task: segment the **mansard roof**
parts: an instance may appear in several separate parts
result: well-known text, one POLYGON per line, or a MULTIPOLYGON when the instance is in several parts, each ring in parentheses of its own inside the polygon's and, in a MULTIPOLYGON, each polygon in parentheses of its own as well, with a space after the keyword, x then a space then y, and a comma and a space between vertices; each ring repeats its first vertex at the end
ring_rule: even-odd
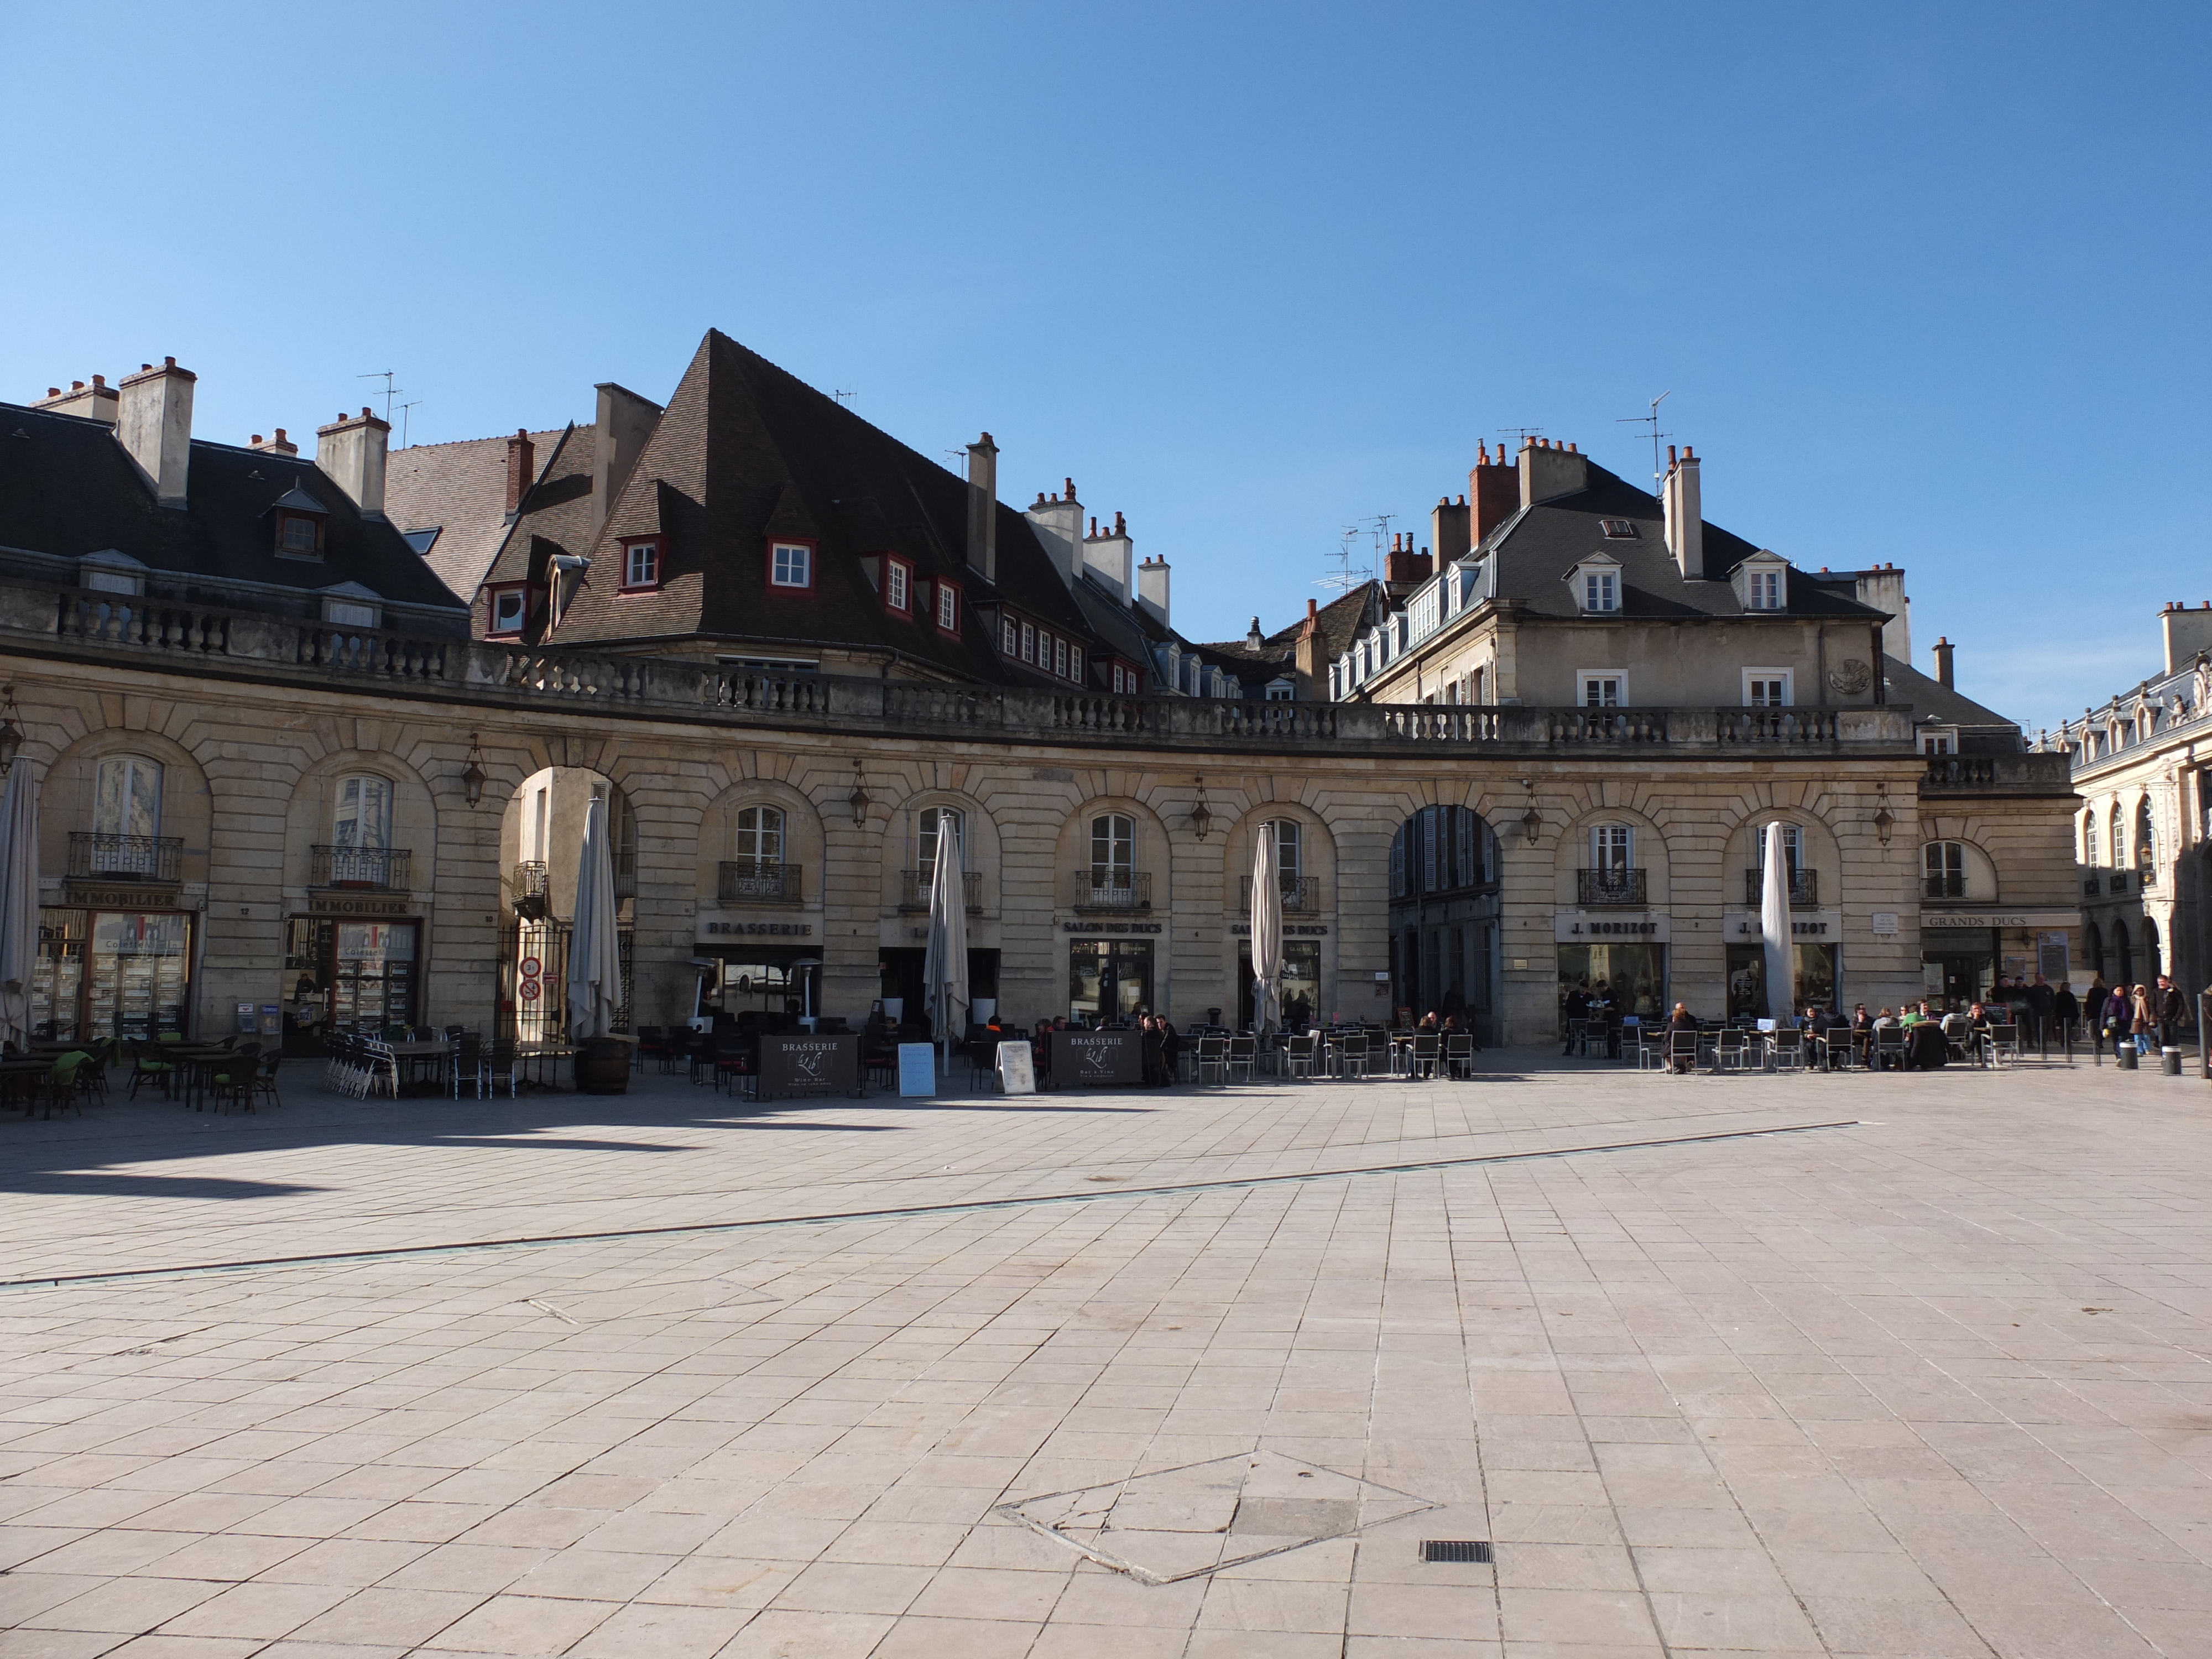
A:
MULTIPOLYGON (((1579 620, 1583 617, 1565 578, 1590 555, 1603 551, 1622 565, 1620 616, 1631 619, 1727 617, 1767 614, 1746 611, 1728 577, 1738 565, 1763 550, 1708 520, 1703 526, 1703 565, 1696 576, 1686 576, 1666 545, 1664 509, 1658 498, 1591 462, 1585 488, 1522 507, 1498 527, 1475 556, 1497 562, 1496 596, 1519 602, 1524 615, 1579 620), (1632 536, 1607 536, 1603 520, 1625 521, 1634 528, 1632 536)), ((1825 583, 1819 574, 1792 566, 1785 616, 1852 617, 1879 623, 1886 614, 1859 601, 1849 578, 1825 583)))
MULTIPOLYGON (((959 678, 1004 683, 1025 678, 999 656, 987 611, 996 601, 1079 637, 1091 635, 1081 610, 1022 513, 997 502, 995 582, 967 562, 968 483, 717 330, 708 332, 594 534, 589 465, 555 476, 554 464, 532 492, 487 580, 538 579, 548 548, 589 556, 592 571, 568 607, 555 637, 570 643, 725 641, 796 648, 834 647, 884 651, 959 678), (863 559, 877 553, 905 559, 917 578, 956 583, 964 596, 958 638, 886 610, 863 559), (625 537, 663 536, 660 584, 649 592, 619 592, 620 544, 625 537), (769 583, 769 542, 775 538, 810 540, 817 550, 811 589, 774 589, 769 583)), ((589 428, 574 428, 563 445, 564 455, 589 428)))
POLYGON ((112 549, 142 562, 154 586, 210 601, 252 605, 270 590, 289 590, 302 601, 337 584, 356 581, 386 604, 457 621, 463 606, 387 518, 368 518, 310 459, 197 439, 191 441, 184 507, 163 507, 107 422, 91 418, 0 402, 0 549, 27 574, 66 583, 77 560, 112 549), (295 506, 303 496, 325 515, 323 554, 313 559, 278 556, 271 508, 289 496, 295 506))
MULTIPOLYGON (((509 437, 501 436, 392 449, 387 459, 386 512, 393 522, 407 533, 435 532, 422 556, 446 584, 463 599, 471 601, 507 535, 507 472, 509 437)), ((550 458, 550 447, 563 435, 560 428, 528 434, 540 462, 550 458)))

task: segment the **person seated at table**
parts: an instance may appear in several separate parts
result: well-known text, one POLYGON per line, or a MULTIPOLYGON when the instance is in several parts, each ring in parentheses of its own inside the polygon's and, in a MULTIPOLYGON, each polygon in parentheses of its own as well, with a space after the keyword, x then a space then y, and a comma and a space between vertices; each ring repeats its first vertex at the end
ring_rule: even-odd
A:
POLYGON ((1434 1033, 1441 1030, 1441 1024, 1438 1014, 1433 1009, 1421 1018, 1415 1029, 1418 1032, 1427 1033, 1434 1033))
POLYGON ((1179 1079, 1179 1057, 1185 1041, 1165 1016, 1162 1016, 1158 1022, 1161 1035, 1162 1060, 1164 1072, 1164 1086, 1173 1086, 1179 1079))

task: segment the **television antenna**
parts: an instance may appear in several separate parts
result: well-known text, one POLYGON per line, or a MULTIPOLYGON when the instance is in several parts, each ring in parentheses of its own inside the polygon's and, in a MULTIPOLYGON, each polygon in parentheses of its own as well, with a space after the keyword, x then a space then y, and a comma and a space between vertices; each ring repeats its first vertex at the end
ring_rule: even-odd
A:
POLYGON ((1525 447, 1528 440, 1542 434, 1542 428, 1521 426, 1498 428, 1499 433, 1516 436, 1519 441, 1516 448, 1525 447))
POLYGON ((1662 433, 1659 428, 1659 404, 1672 394, 1670 391, 1662 392, 1650 401, 1650 411, 1645 416, 1618 417, 1616 423, 1638 423, 1650 425, 1653 450, 1653 476, 1655 482, 1662 482, 1663 478, 1660 465, 1659 446, 1663 437, 1673 435, 1662 433))
POLYGON ((842 406, 848 398, 857 398, 857 390, 834 390, 832 398, 842 406))
POLYGON ((411 425, 410 413, 413 407, 418 406, 422 399, 416 399, 399 405, 403 430, 402 448, 409 447, 408 434, 411 425))
POLYGON ((1362 568, 1355 569, 1355 544, 1364 534, 1370 537, 1373 551, 1379 554, 1392 514, 1383 514, 1346 526, 1341 534, 1339 550, 1329 557, 1338 567, 1315 584, 1343 594, 1360 587, 1374 579, 1375 561, 1371 556, 1362 568))
POLYGON ((385 380, 386 384, 383 392, 386 401, 386 422, 389 425, 393 408, 394 400, 402 392, 394 386, 395 371, 379 371, 357 375, 356 378, 385 380))

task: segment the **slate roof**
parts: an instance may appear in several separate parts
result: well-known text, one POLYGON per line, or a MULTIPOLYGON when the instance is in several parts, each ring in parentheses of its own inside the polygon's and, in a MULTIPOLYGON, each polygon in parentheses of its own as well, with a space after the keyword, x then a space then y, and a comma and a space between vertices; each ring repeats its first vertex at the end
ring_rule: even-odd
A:
MULTIPOLYGON (((437 531, 424 556, 435 574, 459 596, 471 601, 506 536, 506 474, 508 439, 504 436, 410 447, 391 451, 387 460, 386 515, 404 532, 437 531)), ((530 433, 538 465, 543 468, 560 429, 530 433)))
POLYGON ((457 627, 465 608, 388 520, 365 519, 342 489, 307 459, 198 440, 191 442, 185 508, 163 508, 109 426, 101 421, 0 403, 0 548, 45 557, 25 571, 53 581, 72 581, 76 560, 112 548, 143 562, 152 590, 189 600, 263 608, 270 602, 265 589, 292 590, 303 613, 318 591, 353 581, 415 614, 391 626, 457 627), (326 512, 324 556, 315 561, 277 557, 271 509, 280 497, 302 493, 326 512))
MULTIPOLYGON (((590 493, 589 465, 540 481, 501 551, 489 580, 521 580, 542 568, 546 547, 587 554, 594 568, 568 605, 556 636, 562 643, 667 644, 690 640, 787 650, 836 647, 890 653, 956 678, 1006 684, 1025 678, 999 657, 985 610, 995 599, 1073 636, 1091 634, 1084 613, 1021 513, 998 504, 996 585, 967 565, 967 483, 718 331, 708 332, 590 546, 580 545, 575 500, 590 493), (886 610, 860 561, 879 551, 906 557, 918 579, 949 578, 964 594, 959 637, 886 610), (805 592, 772 589, 768 583, 768 540, 779 535, 816 541, 815 586, 805 592), (656 533, 665 536, 662 585, 648 593, 619 592, 620 538, 656 533)), ((574 428, 568 447, 591 428, 574 428)))
POLYGON ((2017 733, 2019 723, 1974 702, 1899 659, 1885 654, 1883 665, 1887 702, 1911 705, 1916 724, 1931 723, 1964 727, 1994 727, 2017 733))
MULTIPOLYGON (((1760 549, 1707 520, 1703 527, 1703 579, 1685 578, 1666 545, 1663 507, 1658 498, 1591 462, 1585 489, 1523 507, 1495 531, 1480 554, 1498 562, 1496 592, 1500 599, 1521 601, 1525 615, 1573 619, 1581 615, 1566 577, 1589 555, 1603 552, 1621 563, 1621 615, 1632 617, 1739 617, 1746 614, 1728 577, 1736 566, 1760 549), (1637 531, 1633 538, 1608 538, 1600 526, 1605 519, 1629 520, 1637 531)), ((1823 585, 1811 574, 1792 567, 1786 615, 1882 619, 1886 614, 1857 600, 1851 584, 1823 585)))

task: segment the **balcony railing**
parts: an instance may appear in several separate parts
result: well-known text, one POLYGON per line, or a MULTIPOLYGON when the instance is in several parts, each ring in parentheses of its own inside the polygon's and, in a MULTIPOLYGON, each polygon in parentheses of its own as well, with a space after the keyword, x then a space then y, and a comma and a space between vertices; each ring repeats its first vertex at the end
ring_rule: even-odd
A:
POLYGON ((1613 906, 1640 907, 1647 904, 1647 872, 1641 869, 1604 868, 1577 871, 1577 901, 1582 907, 1593 908, 1613 906))
POLYGON ((1075 910, 1113 913, 1148 911, 1151 907, 1150 873, 1109 866, 1088 866, 1069 872, 1069 902, 1075 910))
MULTIPOLYGON (((1793 908, 1812 908, 1819 907, 1817 872, 1808 868, 1791 869, 1789 873, 1790 906, 1793 908)), ((1754 909, 1764 902, 1764 872, 1757 867, 1745 871, 1746 903, 1754 909)))
POLYGON ((1285 875, 1282 878, 1283 908, 1285 915, 1306 915, 1316 913, 1319 908, 1318 878, 1314 877, 1298 877, 1285 875))
MULTIPOLYGON (((930 908, 933 872, 914 869, 901 871, 900 910, 926 912, 930 908)), ((981 872, 964 872, 965 909, 970 914, 978 914, 981 910, 981 872)))
POLYGON ((717 867, 717 900, 723 904, 766 904, 800 902, 802 896, 802 866, 754 859, 720 861, 717 867))
POLYGON ((313 887, 395 891, 406 891, 410 888, 411 850, 316 844, 312 848, 310 885, 313 887))
POLYGON ((2082 878, 2082 891, 2085 896, 2095 896, 2100 893, 2100 880, 2095 873, 2086 874, 2082 878))
POLYGON ((182 838, 72 832, 70 836, 70 878, 176 883, 180 878, 182 838))
POLYGON ((520 862, 514 867, 511 888, 514 908, 517 915, 526 919, 543 920, 550 915, 549 867, 544 861, 520 862))

